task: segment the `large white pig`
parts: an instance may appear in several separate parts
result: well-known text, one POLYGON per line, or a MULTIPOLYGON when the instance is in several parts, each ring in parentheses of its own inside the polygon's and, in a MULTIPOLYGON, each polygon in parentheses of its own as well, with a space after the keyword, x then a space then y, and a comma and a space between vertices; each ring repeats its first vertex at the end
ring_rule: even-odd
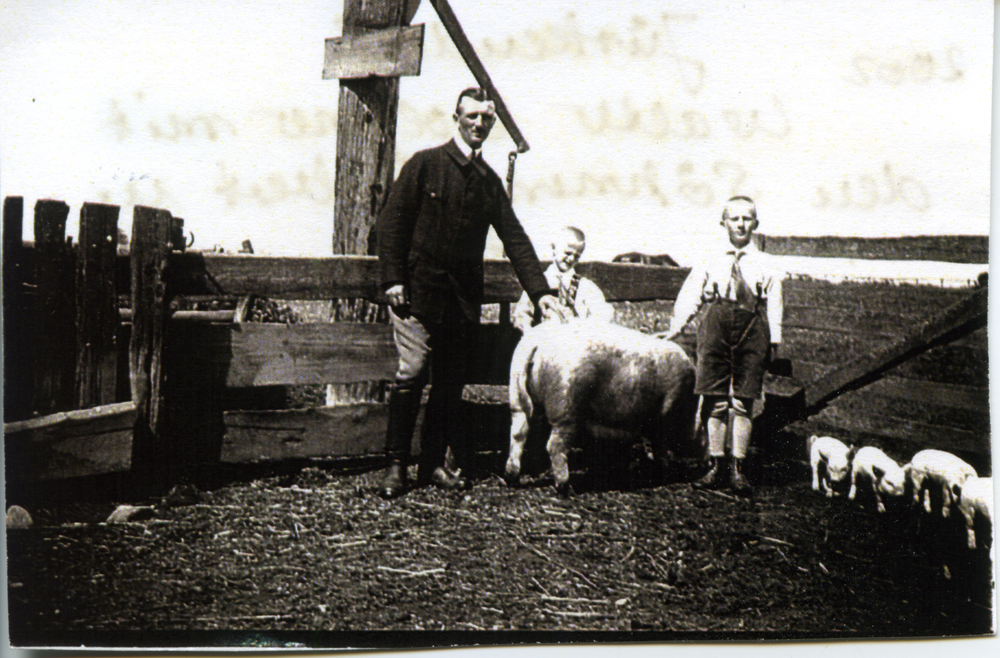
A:
POLYGON ((851 475, 851 485, 848 498, 853 501, 857 493, 859 480, 870 484, 876 503, 877 512, 883 513, 887 510, 881 496, 898 497, 905 493, 906 481, 906 474, 904 469, 883 451, 875 447, 867 446, 858 450, 855 454, 852 462, 851 475))
POLYGON ((993 528, 993 487, 992 478, 977 477, 967 479, 964 483, 952 485, 952 493, 957 502, 958 509, 965 519, 968 535, 968 545, 969 549, 975 549, 977 544, 975 529, 976 514, 980 515, 989 522, 988 528, 993 528))
POLYGON ((813 435, 808 440, 808 445, 812 475, 812 491, 819 491, 829 498, 837 495, 834 488, 835 485, 846 481, 850 472, 853 450, 837 439, 832 437, 821 437, 813 435))
POLYGON ((667 464, 671 453, 676 457, 702 457, 704 450, 696 438, 697 397, 693 394, 695 374, 692 362, 681 348, 674 343, 614 324, 576 320, 566 323, 548 322, 527 330, 512 356, 509 391, 512 420, 510 451, 505 470, 507 481, 516 482, 520 474, 522 454, 531 429, 546 422, 552 427, 547 446, 557 490, 564 495, 570 493, 567 453, 583 431, 597 437, 648 438, 652 444, 654 456, 663 466, 667 464))
POLYGON ((975 478, 977 474, 974 468, 953 454, 943 451, 930 449, 921 451, 915 454, 905 469, 913 489, 913 504, 920 504, 922 495, 924 509, 928 513, 932 512, 931 487, 940 488, 942 501, 941 515, 949 519, 951 506, 954 501, 952 490, 954 485, 961 485, 970 478, 975 478))

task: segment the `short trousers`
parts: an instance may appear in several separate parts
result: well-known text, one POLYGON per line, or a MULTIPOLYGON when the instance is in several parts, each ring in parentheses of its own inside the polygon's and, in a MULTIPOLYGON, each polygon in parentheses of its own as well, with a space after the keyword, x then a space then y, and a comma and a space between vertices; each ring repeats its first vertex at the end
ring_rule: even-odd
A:
POLYGON ((760 396, 770 342, 770 333, 766 313, 766 306, 762 305, 755 311, 740 308, 736 303, 725 300, 712 301, 698 329, 696 377, 695 393, 699 395, 716 396, 730 396, 755 399, 760 396))

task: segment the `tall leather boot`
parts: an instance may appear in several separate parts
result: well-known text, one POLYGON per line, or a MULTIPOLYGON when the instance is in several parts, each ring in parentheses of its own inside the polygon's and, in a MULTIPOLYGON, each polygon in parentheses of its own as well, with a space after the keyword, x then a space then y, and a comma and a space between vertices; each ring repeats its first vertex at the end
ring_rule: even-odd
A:
POLYGON ((410 447, 421 400, 422 386, 396 384, 390 391, 385 453, 390 462, 379 488, 379 495, 386 499, 396 498, 406 492, 407 484, 407 471, 410 455, 410 447))
POLYGON ((456 429, 461 426, 460 422, 462 386, 438 384, 432 384, 425 416, 418 463, 417 486, 424 486, 431 484, 445 489, 458 490, 467 488, 467 482, 461 477, 460 470, 452 471, 445 463, 445 456, 450 437, 457 435, 456 429))

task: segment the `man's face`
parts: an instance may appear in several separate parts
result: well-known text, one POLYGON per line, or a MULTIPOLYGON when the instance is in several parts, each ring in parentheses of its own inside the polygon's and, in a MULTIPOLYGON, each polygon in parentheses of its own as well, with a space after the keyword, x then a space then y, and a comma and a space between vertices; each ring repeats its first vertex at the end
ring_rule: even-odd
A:
POLYGON ((557 241, 552 244, 553 254, 553 260, 560 272, 566 272, 573 268, 580 258, 584 250, 584 243, 576 241, 574 237, 566 237, 557 241))
POLYGON ((495 107, 493 101, 479 101, 467 96, 462 98, 457 113, 452 116, 457 124, 459 133, 463 140, 473 149, 478 150, 487 138, 495 122, 495 107))
POLYGON ((735 201, 726 207, 726 215, 723 223, 728 233, 731 244, 736 248, 741 249, 749 245, 752 235, 758 224, 752 205, 744 201, 735 201))

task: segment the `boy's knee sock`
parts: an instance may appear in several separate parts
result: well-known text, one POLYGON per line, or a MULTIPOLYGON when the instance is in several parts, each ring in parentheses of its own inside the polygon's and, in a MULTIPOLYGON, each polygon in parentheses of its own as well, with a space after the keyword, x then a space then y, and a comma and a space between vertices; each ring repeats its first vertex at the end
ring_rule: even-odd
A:
POLYGON ((725 456, 725 447, 727 430, 728 408, 728 402, 724 399, 717 400, 705 399, 705 405, 709 411, 709 416, 706 423, 709 442, 709 454, 713 457, 721 457, 725 456))
POLYGON ((734 399, 733 411, 732 448, 732 456, 737 459, 744 459, 748 451, 752 429, 752 421, 750 417, 750 406, 753 402, 747 403, 738 399, 734 399))

